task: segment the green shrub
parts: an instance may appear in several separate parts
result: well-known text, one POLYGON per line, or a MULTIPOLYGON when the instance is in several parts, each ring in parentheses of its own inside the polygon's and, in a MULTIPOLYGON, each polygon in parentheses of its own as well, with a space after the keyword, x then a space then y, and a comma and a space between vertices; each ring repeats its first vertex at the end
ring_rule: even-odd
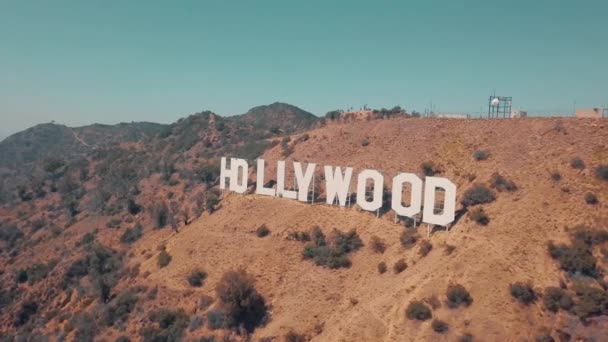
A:
POLYGON ((469 334, 470 333, 465 333, 458 338, 458 342, 473 342, 474 340, 473 335, 469 334))
POLYGON ((594 205, 598 203, 598 199, 596 195, 592 193, 588 192, 590 193, 586 193, 584 199, 585 197, 585 201, 587 204, 594 205))
POLYGON ((113 218, 106 223, 106 227, 109 228, 120 228, 120 226, 122 222, 122 220, 117 218, 113 218))
POLYGON ((400 241, 402 246, 407 249, 412 247, 415 245, 419 238, 416 230, 414 229, 406 229, 404 230, 403 230, 400 236, 400 241))
POLYGON ((307 342, 308 340, 307 336, 302 334, 299 334, 292 330, 291 330, 285 335, 284 340, 286 342, 307 342))
POLYGON ((377 267, 378 271, 380 274, 384 274, 387 270, 387 266, 385 262, 380 262, 377 267))
POLYGON ((426 240, 422 240, 420 244, 419 251, 418 250, 420 256, 424 257, 432 250, 433 246, 430 242, 426 240))
POLYGON ((371 237, 370 241, 370 245, 373 251, 380 254, 384 253, 386 249, 386 245, 384 241, 380 238, 375 235, 371 237))
POLYGON ((510 285, 510 292, 513 297, 521 303, 527 305, 535 302, 537 298, 536 294, 532 288, 531 284, 521 282, 517 282, 510 285))
POLYGON ((550 177, 553 181, 558 182, 560 181, 562 177, 560 172, 558 170, 554 170, 550 172, 550 177))
POLYGON ((24 234, 15 226, 11 224, 2 224, 0 227, 0 241, 5 241, 9 247, 13 247, 17 241, 23 238, 24 234))
POLYGON ((290 240, 306 242, 311 241, 311 238, 309 233, 308 232, 296 231, 294 232, 289 232, 288 235, 287 239, 290 240))
POLYGON ((127 322, 129 315, 134 308, 138 300, 135 290, 126 290, 119 295, 116 299, 111 302, 107 309, 105 316, 104 321, 106 325, 111 326, 118 322, 127 322))
POLYGON ((127 228, 125 232, 122 235, 120 239, 121 243, 126 244, 130 244, 135 242, 140 239, 143 234, 143 228, 140 224, 136 224, 135 227, 131 228, 127 228))
POLYGON ((582 284, 575 284, 574 289, 577 299, 576 303, 574 307, 574 311, 578 317, 584 320, 590 317, 608 314, 608 293, 601 289, 582 284))
POLYGON ((581 170, 585 168, 585 164, 583 160, 582 159, 578 157, 571 158, 570 165, 572 168, 581 170))
POLYGON ((483 208, 479 207, 471 210, 468 215, 471 220, 481 225, 487 225, 490 221, 489 217, 488 217, 483 208))
POLYGON ((154 205, 150 211, 155 228, 158 229, 164 228, 169 222, 170 218, 170 213, 166 203, 162 202, 164 203, 154 205))
POLYGON ((465 207, 472 206, 480 204, 484 204, 492 202, 496 199, 495 194, 488 188, 482 184, 477 183, 472 185, 469 189, 467 189, 463 195, 461 202, 465 207))
POLYGON ((216 286, 216 292, 220 303, 219 307, 227 320, 227 325, 231 327, 243 327, 250 333, 257 327, 263 324, 267 318, 267 306, 265 300, 257 291, 254 285, 255 281, 253 277, 242 270, 225 272, 216 286))
POLYGON ((535 342, 553 342, 555 341, 548 332, 540 332, 535 338, 535 342))
POLYGON ((198 270, 194 270, 196 271, 191 272, 189 276, 188 277, 188 282, 191 286, 196 287, 200 287, 203 285, 203 281, 205 280, 207 276, 206 272, 198 270))
POLYGON ((473 156, 476 161, 480 161, 487 160, 489 156, 489 152, 485 150, 476 150, 473 154, 473 156))
POLYGON ((438 167, 434 162, 430 161, 426 161, 421 164, 421 168, 425 176, 433 176, 441 172, 438 167))
POLYGON ((423 302, 419 301, 411 301, 406 310, 406 317, 411 320, 417 320, 424 321, 432 318, 432 314, 430 308, 426 306, 423 302))
POLYGON ((256 235, 261 238, 268 236, 270 233, 270 231, 265 224, 262 224, 256 231, 256 235))
POLYGON ((189 319, 183 309, 175 310, 177 311, 163 308, 153 311, 149 316, 149 321, 153 323, 156 326, 149 326, 140 330, 140 335, 144 341, 178 341, 182 340, 184 330, 189 326, 189 319))
POLYGON ((28 322, 30 318, 36 314, 38 310, 38 304, 33 301, 24 301, 17 312, 13 322, 16 327, 21 326, 28 322))
POLYGON ((600 179, 606 181, 608 181, 608 164, 604 165, 601 165, 596 168, 596 176, 600 179))
POLYGON ((453 308, 457 308, 461 306, 467 307, 472 304, 473 300, 469 293, 463 285, 457 284, 452 284, 448 286, 446 294, 448 307, 453 308))
POLYGON ((394 264, 393 269, 394 273, 397 274, 398 274, 404 271, 408 266, 404 259, 400 259, 394 264))
POLYGON ((436 319, 434 319, 431 325, 433 330, 438 333, 442 334, 447 332, 449 329, 449 327, 447 323, 443 321, 436 319))
POLYGON ((366 138, 361 141, 361 146, 365 147, 369 145, 369 140, 366 138))
POLYGON ((159 253, 158 258, 158 264, 160 268, 164 268, 165 267, 171 262, 172 258, 170 254, 165 250, 163 250, 159 253))
POLYGON ((44 218, 39 218, 41 219, 34 220, 31 225, 31 231, 34 232, 35 232, 41 229, 48 224, 44 218))
POLYGON ((357 250, 363 246, 362 242, 354 229, 345 233, 334 230, 327 242, 325 236, 319 228, 315 227, 312 232, 312 241, 308 243, 304 246, 303 257, 306 259, 312 259, 316 265, 328 267, 333 269, 338 268, 346 268, 351 266, 351 262, 348 258, 348 254, 357 250))
POLYGON ((190 321, 188 328, 189 331, 191 332, 195 331, 204 326, 204 321, 202 317, 196 316, 195 315, 190 321))
POLYGON ((491 183, 491 187, 499 191, 507 191, 511 192, 517 190, 517 188, 516 184, 512 181, 507 179, 503 176, 497 173, 494 173, 491 178, 490 183, 491 183))
POLYGON ((226 319, 224 315, 219 311, 212 310, 212 311, 207 312, 207 324, 209 328, 209 329, 213 330, 222 329, 226 326, 226 319))
POLYGON ((546 287, 543 296, 543 302, 546 309, 553 312, 557 312, 559 309, 568 310, 573 306, 573 302, 571 298, 566 291, 558 287, 546 287))
POLYGON ((574 241, 571 246, 563 245, 565 244, 556 245, 551 242, 548 245, 548 250, 550 255, 553 259, 557 260, 560 265, 560 268, 570 274, 576 274, 578 273, 592 277, 595 277, 599 274, 596 266, 596 260, 589 245, 581 241, 574 241))

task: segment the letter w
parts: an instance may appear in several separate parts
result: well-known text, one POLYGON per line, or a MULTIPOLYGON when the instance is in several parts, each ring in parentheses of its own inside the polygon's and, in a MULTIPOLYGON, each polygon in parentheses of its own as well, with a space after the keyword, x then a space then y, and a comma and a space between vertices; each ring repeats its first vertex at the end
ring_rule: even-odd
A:
POLYGON ((326 185, 326 197, 327 204, 333 204, 335 200, 336 194, 338 197, 338 201, 339 205, 344 207, 346 205, 346 201, 347 195, 350 189, 350 185, 352 173, 353 169, 349 167, 346 168, 344 174, 339 166, 334 169, 332 166, 325 166, 324 169, 325 173, 326 185))

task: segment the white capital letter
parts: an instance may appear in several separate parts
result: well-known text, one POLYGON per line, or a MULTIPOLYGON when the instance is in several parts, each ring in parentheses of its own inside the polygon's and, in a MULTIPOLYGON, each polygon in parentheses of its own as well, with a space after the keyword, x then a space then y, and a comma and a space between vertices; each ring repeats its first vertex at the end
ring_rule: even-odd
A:
POLYGON ((420 212, 422 199, 422 180, 417 175, 410 173, 400 173, 393 178, 392 191, 392 208, 398 215, 412 217, 420 212), (411 186, 411 191, 410 206, 408 207, 403 206, 402 201, 403 183, 409 183, 411 186))
POLYGON ((271 188, 268 188, 264 187, 264 177, 265 161, 262 159, 258 159, 257 162, 257 173, 256 190, 256 194, 260 195, 269 196, 275 196, 275 189, 271 188))
POLYGON ((248 170, 248 165, 246 160, 242 159, 235 158, 231 158, 230 163, 230 169, 227 169, 226 162, 226 158, 222 156, 221 160, 220 181, 220 189, 225 189, 225 179, 227 176, 230 180, 230 190, 239 193, 245 193, 247 189, 247 184, 248 180, 247 176, 248 170), (239 169, 241 173, 239 178, 239 169), (238 182, 240 177, 240 183, 238 182))
POLYGON ((358 177, 357 194, 357 204, 364 210, 370 211, 374 211, 378 209, 382 206, 383 192, 383 177, 378 171, 366 169, 359 173, 358 177), (366 196, 366 188, 368 179, 373 180, 373 197, 371 201, 367 201, 366 196))
POLYGON ((335 169, 331 166, 324 166, 325 175, 326 183, 326 193, 327 197, 326 200, 327 204, 332 205, 337 194, 340 206, 345 206, 348 191, 349 191, 352 174, 352 168, 348 167, 345 170, 345 174, 343 174, 340 167, 335 168, 335 169))
POLYGON ((316 164, 312 163, 308 163, 305 173, 303 175, 301 163, 297 162, 294 162, 294 168, 297 182, 298 186, 298 200, 304 202, 308 202, 308 192, 310 185, 316 166, 316 164))
POLYGON ((292 199, 296 199, 298 194, 294 191, 289 190, 285 190, 285 162, 283 161, 278 161, 277 164, 277 196, 292 199))
POLYGON ((456 195, 456 187, 452 182, 445 178, 435 177, 425 177, 425 190, 423 216, 422 221, 426 223, 445 226, 454 221, 455 217, 456 195), (440 188, 444 190, 444 199, 443 212, 440 214, 434 214, 435 202, 436 188, 440 188))

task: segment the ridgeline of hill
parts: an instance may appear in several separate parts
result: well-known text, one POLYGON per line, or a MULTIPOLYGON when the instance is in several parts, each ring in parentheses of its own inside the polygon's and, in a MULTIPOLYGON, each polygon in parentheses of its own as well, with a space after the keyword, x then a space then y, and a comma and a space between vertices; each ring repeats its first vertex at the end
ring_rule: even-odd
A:
MULTIPOLYGON (((20 337, 77 340, 176 340, 373 341, 602 340, 608 327, 608 128, 603 120, 566 119, 466 120, 412 118, 399 110, 321 119, 288 104, 256 107, 244 115, 225 118, 203 111, 168 125, 146 124, 96 125, 73 129, 57 125, 41 125, 12 136, 0 143, 2 177, 0 223, 0 334, 9 340, 20 337), (261 155, 267 162, 266 179, 274 177, 277 160, 297 161, 383 170, 388 174, 404 171, 446 177, 458 185, 459 220, 448 231, 436 226, 427 237, 427 227, 414 227, 412 221, 383 210, 380 217, 354 208, 339 208, 322 204, 323 189, 319 186, 315 205, 285 199, 223 193, 217 188, 220 156, 233 156, 252 160, 261 155)), ((323 180, 319 166, 316 179, 323 180)))

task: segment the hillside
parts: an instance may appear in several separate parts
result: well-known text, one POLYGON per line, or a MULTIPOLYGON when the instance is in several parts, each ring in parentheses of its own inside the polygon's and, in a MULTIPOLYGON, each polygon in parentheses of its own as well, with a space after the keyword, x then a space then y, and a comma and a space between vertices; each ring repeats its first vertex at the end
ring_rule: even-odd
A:
MULTIPOLYGON (((12 202, 1 208, 0 332, 7 336, 44 336, 74 340, 114 340, 120 336, 144 340, 155 334, 190 339, 214 336, 243 341, 244 336, 215 325, 220 304, 216 287, 226 271, 242 268, 255 278, 255 287, 269 306, 268 322, 253 331, 252 340, 281 341, 291 332, 311 341, 455 341, 469 333, 475 341, 531 341, 548 333, 557 341, 602 340, 608 327, 608 179, 601 166, 608 164, 608 127, 603 120, 555 119, 494 120, 419 119, 406 117, 329 124, 283 138, 268 126, 260 130, 252 118, 237 122, 205 112, 180 120, 153 140, 90 156, 90 174, 75 189, 64 184, 44 197, 12 202), (332 207, 319 202, 308 204, 286 199, 224 193, 217 191, 218 157, 226 155, 252 159, 260 153, 267 162, 266 179, 273 179, 277 160, 317 162, 317 181, 320 185, 322 165, 345 166, 383 170, 387 180, 399 171, 423 174, 422 165, 457 184, 459 209, 468 212, 447 231, 437 226, 427 238, 427 227, 407 228, 390 211, 380 216, 353 208, 332 207), (337 231, 356 230, 364 246, 349 252, 350 267, 328 268, 303 258, 306 242, 295 241, 304 231, 315 237, 314 227, 319 227, 330 241, 337 231), (485 184, 496 198, 486 204, 463 206, 466 191, 476 184, 485 184), (447 323, 447 331, 428 320, 407 319, 406 310, 412 301, 423 301, 433 317, 447 323), (547 307, 548 287, 557 287, 574 302, 554 312, 547 307), (448 285, 462 284, 471 297, 453 309, 446 296, 448 285), (509 287, 516 282, 531 284, 528 305, 515 300, 509 287), (195 270, 205 272, 200 288, 188 280, 195 270), (92 209, 102 195, 96 189, 106 189, 108 196, 101 210, 92 209), (484 226, 471 214, 481 208, 490 221, 484 226), (70 202, 65 199, 77 199, 78 212, 70 217, 70 202), (398 274, 392 269, 402 258, 408 266, 398 274), (378 273, 378 263, 386 262, 387 273, 378 273), (263 225, 269 229, 268 237, 256 232, 263 225), (160 268, 159 259, 170 255, 167 265, 160 268), (386 244, 383 254, 377 246, 378 238, 386 244), (487 158, 473 157, 483 149, 487 158)), ((68 168, 65 172, 46 175, 44 189, 64 179, 77 169, 68 168)), ((303 126, 285 123, 279 129, 286 132, 303 126)))
POLYGON ((275 102, 273 104, 254 107, 244 114, 236 116, 230 118, 244 123, 249 124, 258 129, 271 130, 276 131, 280 130, 286 133, 292 133, 311 128, 319 121, 318 117, 295 106, 284 103, 275 102))

